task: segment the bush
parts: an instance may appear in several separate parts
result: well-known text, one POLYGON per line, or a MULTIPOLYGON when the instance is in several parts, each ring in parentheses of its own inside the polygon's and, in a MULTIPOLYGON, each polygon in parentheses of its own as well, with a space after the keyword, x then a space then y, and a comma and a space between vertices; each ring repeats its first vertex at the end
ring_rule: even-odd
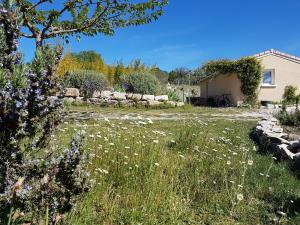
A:
POLYGON ((155 76, 149 73, 143 72, 136 72, 138 73, 133 73, 128 75, 122 76, 120 80, 120 85, 128 92, 143 94, 153 94, 153 95, 158 93, 160 89, 160 85, 159 82, 155 76))
POLYGON ((78 88, 83 94, 85 98, 89 98, 92 97, 93 93, 96 91, 102 91, 106 88, 108 87, 108 83, 104 76, 104 75, 95 71, 87 70, 79 70, 72 72, 68 75, 65 77, 65 81, 64 82, 67 87, 78 88))
POLYGON ((294 111, 296 112, 291 112, 289 113, 285 110, 283 110, 283 111, 276 115, 277 119, 281 122, 281 124, 289 126, 300 126, 300 111, 298 110, 294 111))
POLYGON ((286 86, 284 91, 283 98, 286 103, 294 103, 296 100, 296 95, 297 87, 292 85, 287 85, 289 86, 286 86))
POLYGON ((170 101, 174 101, 178 102, 180 100, 176 92, 171 90, 169 91, 168 91, 167 95, 168 93, 168 98, 170 101))
POLYGON ((19 52, 17 45, 21 29, 18 25, 18 18, 13 11, 5 9, 0 5, 0 105, 0 214, 0 224, 41 224, 45 218, 45 224, 57 224, 64 214, 70 211, 81 193, 89 189, 87 181, 89 175, 86 171, 85 155, 81 145, 82 141, 81 134, 75 137, 64 151, 58 146, 50 144, 52 135, 62 119, 63 112, 61 99, 53 96, 61 90, 55 76, 55 69, 62 55, 62 50, 59 46, 52 48, 48 45, 39 47, 32 61, 25 65, 19 52))

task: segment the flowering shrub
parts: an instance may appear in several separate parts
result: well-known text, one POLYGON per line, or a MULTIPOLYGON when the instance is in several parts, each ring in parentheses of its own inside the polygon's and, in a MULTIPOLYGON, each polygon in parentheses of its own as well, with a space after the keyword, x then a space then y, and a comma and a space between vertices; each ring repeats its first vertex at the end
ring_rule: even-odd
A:
POLYGON ((38 224, 44 219, 46 224, 56 224, 63 214, 68 212, 79 194, 88 189, 86 180, 88 175, 85 171, 84 156, 81 146, 81 136, 76 136, 72 141, 69 147, 62 154, 57 156, 57 149, 51 150, 49 146, 50 137, 54 129, 61 121, 62 109, 61 99, 52 96, 61 89, 53 75, 61 56, 62 51, 61 47, 52 48, 48 46, 38 48, 34 60, 28 65, 22 64, 21 54, 17 52, 17 45, 20 34, 20 29, 15 11, 0 6, 0 136, 0 224, 10 224, 16 221, 20 223, 31 223, 38 224))

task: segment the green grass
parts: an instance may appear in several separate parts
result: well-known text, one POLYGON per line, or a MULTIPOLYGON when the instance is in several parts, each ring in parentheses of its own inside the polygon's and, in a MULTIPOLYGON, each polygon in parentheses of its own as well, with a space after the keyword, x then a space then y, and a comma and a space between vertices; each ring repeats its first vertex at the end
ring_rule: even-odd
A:
POLYGON ((65 218, 65 224, 79 225, 106 224, 145 224, 149 225, 162 224, 218 224, 222 225, 237 224, 300 224, 300 182, 287 169, 285 165, 275 162, 270 155, 260 155, 254 148, 254 144, 249 137, 249 133, 256 122, 226 121, 205 119, 182 122, 162 121, 151 124, 146 121, 135 122, 114 120, 109 122, 91 120, 83 122, 70 121, 64 124, 57 133, 53 145, 64 146, 76 132, 82 129, 86 130, 85 150, 95 155, 90 161, 89 169, 95 184, 91 191, 83 196, 70 214, 65 218), (274 213, 278 209, 286 213, 288 217, 279 217, 274 213))
POLYGON ((199 114, 212 114, 210 113, 219 114, 238 114, 250 110, 246 108, 221 108, 199 107, 193 107, 189 105, 188 104, 183 107, 177 108, 170 107, 164 108, 164 106, 155 108, 135 107, 102 107, 95 105, 90 105, 82 104, 80 105, 72 105, 68 106, 68 110, 72 112, 85 112, 108 113, 112 113, 116 112, 121 113, 141 113, 149 115, 157 115, 163 113, 176 113, 199 114))

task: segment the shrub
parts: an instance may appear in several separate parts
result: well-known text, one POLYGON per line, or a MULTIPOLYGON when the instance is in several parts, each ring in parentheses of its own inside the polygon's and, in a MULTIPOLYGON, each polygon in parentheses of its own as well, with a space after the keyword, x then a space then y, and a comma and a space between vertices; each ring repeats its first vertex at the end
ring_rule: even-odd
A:
POLYGON ((286 86, 284 91, 283 98, 286 103, 294 103, 296 100, 296 95, 297 87, 292 85, 287 85, 289 86, 286 86))
POLYGON ((178 102, 180 100, 176 92, 172 90, 168 91, 167 95, 168 93, 168 98, 170 101, 174 101, 178 102))
POLYGON ((108 83, 104 76, 104 75, 101 74, 95 71, 87 70, 79 70, 72 72, 68 75, 65 78, 65 85, 68 87, 78 88, 83 94, 85 98, 89 98, 92 97, 93 93, 96 91, 103 91, 104 89, 108 87, 108 83))
POLYGON ((55 147, 49 145, 50 139, 55 129, 61 121, 62 111, 62 104, 59 98, 51 97, 61 90, 54 75, 56 67, 62 54, 62 49, 58 47, 54 49, 49 46, 39 47, 32 62, 26 65, 22 63, 21 55, 16 51, 21 28, 19 26, 14 11, 5 9, 0 5, 0 128, 0 224, 40 224, 44 219, 46 224, 57 224, 60 217, 71 209, 80 193, 88 189, 86 181, 88 174, 85 167, 83 150, 81 146, 81 137, 77 136, 63 152, 55 147))
POLYGON ((137 93, 144 94, 157 94, 160 90, 160 86, 159 82, 155 76, 149 73, 143 72, 136 72, 138 73, 134 73, 127 75, 121 77, 120 84, 126 91, 127 92, 137 93))
POLYGON ((278 120, 279 120, 281 124, 289 126, 300 126, 300 111, 298 110, 297 110, 294 112, 290 112, 290 113, 285 110, 283 110, 278 114, 276 116, 278 120))

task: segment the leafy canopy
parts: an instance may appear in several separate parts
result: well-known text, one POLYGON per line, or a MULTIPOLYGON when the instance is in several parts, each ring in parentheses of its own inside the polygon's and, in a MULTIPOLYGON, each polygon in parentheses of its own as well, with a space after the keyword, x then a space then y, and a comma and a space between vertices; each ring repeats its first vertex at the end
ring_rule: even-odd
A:
POLYGON ((80 38, 79 34, 90 36, 94 36, 100 33, 107 35, 113 35, 116 28, 141 25, 146 24, 158 19, 163 13, 163 7, 168 4, 168 0, 148 0, 140 1, 118 0, 66 0, 62 1, 44 0, 3 0, 4 4, 10 4, 18 8, 22 19, 22 25, 27 28, 21 35, 24 37, 36 39, 37 45, 42 45, 43 40, 60 36, 64 38, 68 42, 69 36, 77 35, 80 38))

